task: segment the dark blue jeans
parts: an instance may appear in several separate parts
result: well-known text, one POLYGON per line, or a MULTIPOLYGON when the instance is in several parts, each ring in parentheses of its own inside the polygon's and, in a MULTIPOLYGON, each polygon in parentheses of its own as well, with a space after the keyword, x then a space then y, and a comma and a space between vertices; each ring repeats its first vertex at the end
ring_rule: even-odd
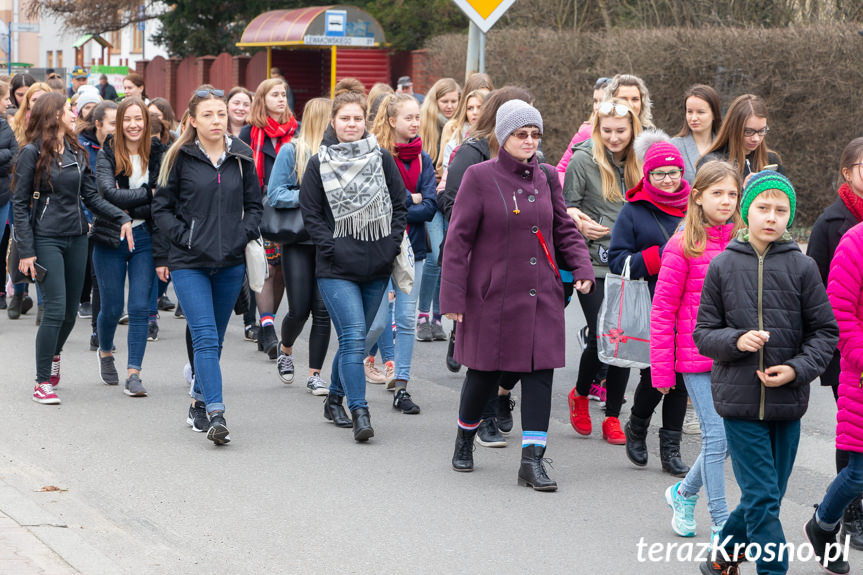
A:
POLYGON ((366 407, 365 393, 366 383, 363 363, 365 352, 365 342, 367 334, 377 312, 389 279, 382 279, 359 283, 346 280, 327 278, 318 278, 318 286, 322 297, 338 334, 339 347, 333 359, 331 378, 330 393, 339 397, 347 396, 348 406, 351 411, 366 407))
MULTIPOLYGON (((725 434, 735 476, 741 491, 740 504, 730 514, 720 535, 720 541, 724 542, 726 537, 731 536, 732 540, 726 548, 730 556, 736 544, 758 543, 763 551, 767 543, 772 543, 776 553, 786 541, 779 517, 780 507, 795 460, 800 434, 800 421, 754 421, 734 419, 724 419, 725 434)), ((787 555, 770 563, 760 559, 756 562, 758 575, 775 574, 786 574, 788 567, 787 555)))
POLYGON ((863 453, 848 451, 848 464, 839 473, 830 485, 824 498, 818 508, 818 516, 822 523, 833 524, 839 522, 847 506, 857 497, 863 493, 863 453))
POLYGON ((101 351, 108 352, 113 349, 116 327, 124 309, 125 289, 125 281, 128 272, 129 282, 128 302, 126 306, 129 319, 127 340, 128 350, 127 368, 141 370, 147 342, 148 321, 150 302, 155 276, 151 234, 145 225, 133 227, 134 250, 130 252, 125 238, 116 249, 100 244, 93 245, 93 264, 99 287, 101 305, 97 321, 97 331, 101 351))
POLYGON ((175 291, 182 307, 192 337, 194 353, 195 380, 192 397, 205 403, 208 413, 225 410, 222 393, 222 377, 219 362, 225 332, 243 281, 246 265, 240 264, 229 268, 180 269, 171 272, 175 291))

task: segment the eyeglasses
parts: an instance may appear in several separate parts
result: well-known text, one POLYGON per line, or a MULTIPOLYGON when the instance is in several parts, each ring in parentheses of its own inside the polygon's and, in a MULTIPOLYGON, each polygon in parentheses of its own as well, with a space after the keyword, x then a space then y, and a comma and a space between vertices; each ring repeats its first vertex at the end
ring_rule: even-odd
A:
POLYGON ((606 116, 614 114, 618 117, 626 117, 630 113, 630 109, 626 105, 620 104, 615 104, 610 101, 604 101, 598 108, 599 113, 606 116))
POLYGON ((526 140, 529 136, 534 140, 538 140, 542 138, 542 133, 538 130, 530 130, 532 131, 524 130, 518 130, 520 131, 513 132, 512 136, 519 140, 526 140))
POLYGON ((744 128, 743 133, 744 137, 752 137, 757 135, 762 137, 766 136, 769 132, 769 127, 764 127, 763 129, 757 130, 749 128, 744 128))
POLYGON ((225 93, 224 90, 212 89, 201 89, 195 91, 196 96, 201 98, 205 98, 210 95, 212 95, 218 98, 223 98, 225 93))
POLYGON ((666 176, 672 180, 679 180, 682 174, 682 170, 671 170, 666 172, 656 171, 652 171, 648 173, 659 182, 660 182, 666 179, 666 176))

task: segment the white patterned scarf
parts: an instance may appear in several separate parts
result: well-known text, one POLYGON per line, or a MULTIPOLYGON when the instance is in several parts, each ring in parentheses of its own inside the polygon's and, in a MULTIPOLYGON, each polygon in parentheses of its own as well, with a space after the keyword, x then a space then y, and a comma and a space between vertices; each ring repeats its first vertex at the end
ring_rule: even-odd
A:
POLYGON ((382 166, 382 153, 374 134, 354 142, 342 142, 329 146, 322 145, 319 149, 320 173, 325 194, 335 221, 334 237, 350 236, 362 241, 375 241, 391 233, 392 206, 382 166))

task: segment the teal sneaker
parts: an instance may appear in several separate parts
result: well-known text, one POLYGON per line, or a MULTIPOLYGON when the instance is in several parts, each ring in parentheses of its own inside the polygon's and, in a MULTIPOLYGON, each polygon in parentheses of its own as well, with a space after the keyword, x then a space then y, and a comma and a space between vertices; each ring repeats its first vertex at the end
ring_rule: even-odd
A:
POLYGON ((686 497, 679 494, 680 481, 667 489, 665 493, 666 502, 673 511, 673 515, 671 523, 673 531, 678 535, 682 537, 693 537, 696 533, 696 524, 694 516, 694 509, 698 499, 697 495, 686 497))
POLYGON ((711 534, 710 538, 711 542, 718 538, 725 524, 725 520, 720 524, 711 526, 711 534))

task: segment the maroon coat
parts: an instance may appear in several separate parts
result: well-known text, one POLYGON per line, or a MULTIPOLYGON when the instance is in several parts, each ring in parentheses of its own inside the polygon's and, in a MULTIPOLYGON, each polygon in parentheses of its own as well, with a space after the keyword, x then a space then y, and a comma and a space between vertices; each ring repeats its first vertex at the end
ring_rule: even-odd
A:
POLYGON ((534 157, 528 164, 518 161, 501 149, 497 158, 467 168, 456 198, 444 250, 440 299, 442 313, 463 313, 463 323, 458 326, 454 359, 475 370, 524 372, 563 367, 565 363, 564 291, 561 281, 551 267, 538 238, 537 230, 542 232, 552 256, 564 269, 572 269, 575 281, 595 279, 585 242, 566 210, 561 188, 553 167, 545 165, 549 180, 534 157))

